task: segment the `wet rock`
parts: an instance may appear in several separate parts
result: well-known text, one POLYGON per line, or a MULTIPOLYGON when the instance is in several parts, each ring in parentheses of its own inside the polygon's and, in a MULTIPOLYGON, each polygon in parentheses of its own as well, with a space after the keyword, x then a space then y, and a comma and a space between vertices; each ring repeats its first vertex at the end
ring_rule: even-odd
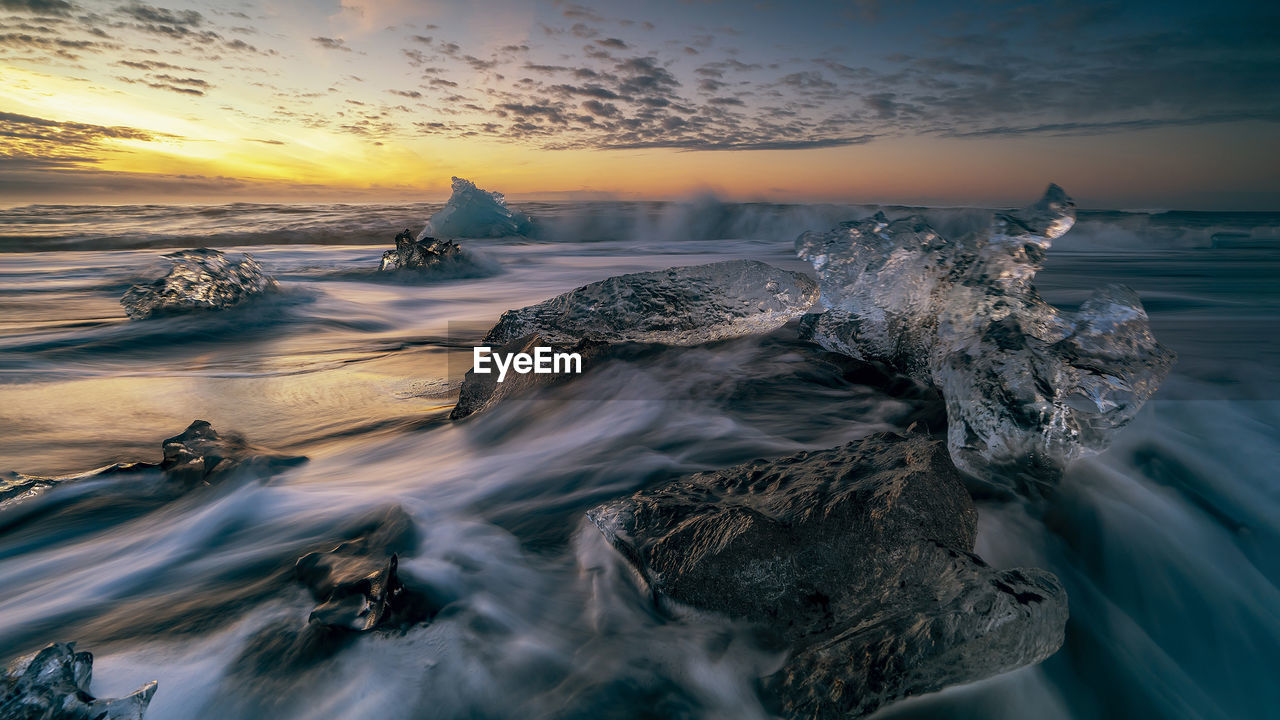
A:
MULTIPOLYGON (((589 361, 602 358, 609 346, 630 343, 688 346, 748 335, 767 333, 804 314, 817 298, 817 285, 803 274, 785 271, 757 261, 738 260, 616 276, 574 290, 538 304, 505 312, 481 343, 503 352, 528 352, 532 347, 545 346, 559 352, 578 352, 582 355, 584 372, 589 361)), ((457 419, 493 405, 501 397, 561 379, 556 374, 508 374, 502 383, 496 383, 496 376, 467 372, 452 418, 457 419)))
POLYGON ((457 262, 463 259, 462 247, 448 239, 438 239, 426 236, 415 240, 408 228, 395 237, 396 248, 383 253, 379 271, 410 270, 427 270, 436 269, 450 262, 457 262))
POLYGON ((113 699, 95 698, 89 692, 92 670, 92 655, 87 652, 75 652, 74 643, 52 643, 37 653, 11 662, 0 681, 0 716, 8 720, 141 720, 158 684, 152 681, 126 697, 113 699))
POLYGON ((150 283, 134 285, 120 299, 125 311, 132 319, 144 319, 157 316, 203 310, 219 310, 232 307, 277 288, 277 282, 265 273, 259 264, 246 253, 240 261, 233 261, 219 250, 202 248, 175 252, 164 256, 172 265, 166 274, 150 283))
POLYGON ((813 263, 820 277, 822 312, 803 323, 807 336, 825 348, 863 360, 886 363, 939 390, 947 405, 950 455, 957 466, 972 476, 1055 477, 1069 460, 1105 449, 1113 432, 1129 423, 1171 368, 1175 355, 1156 341, 1135 292, 1120 286, 1103 287, 1074 312, 1061 311, 1041 299, 1032 283, 1052 240, 1068 232, 1074 221, 1074 203, 1058 186, 1051 186, 1039 202, 1020 211, 997 214, 987 231, 945 239, 918 215, 891 221, 882 214, 841 225, 826 233, 805 233, 796 240, 797 254, 813 263))
POLYGON ((1033 569, 995 571, 973 554, 977 516, 971 500, 942 443, 925 436, 879 434, 836 449, 752 462, 725 470, 694 475, 591 510, 589 518, 644 579, 659 606, 678 616, 693 611, 716 612, 753 625, 763 646, 789 651, 783 668, 761 681, 769 702, 786 717, 859 717, 892 700, 978 679, 1043 660, 1061 646, 1067 614, 1066 592, 1050 573, 1033 569))

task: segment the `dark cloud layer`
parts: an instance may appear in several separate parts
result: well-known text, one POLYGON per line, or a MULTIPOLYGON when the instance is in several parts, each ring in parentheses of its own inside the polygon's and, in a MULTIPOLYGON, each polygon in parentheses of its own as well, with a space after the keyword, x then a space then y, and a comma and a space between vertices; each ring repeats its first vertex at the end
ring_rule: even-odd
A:
POLYGON ((173 137, 124 126, 105 126, 86 123, 60 121, 0 111, 0 170, 8 171, 16 168, 29 169, 37 167, 69 167, 95 164, 105 150, 104 142, 114 139, 120 139, 150 142, 173 137))
MULTIPOLYGON (((956 137, 1100 134, 1246 120, 1280 123, 1280 15, 1252 9, 1239 17, 1187 18, 1156 24, 1142 14, 1124 19, 1121 6, 1104 2, 1009 4, 997 1, 986 14, 944 13, 945 4, 905 18, 908 23, 933 15, 933 22, 914 31, 919 37, 898 51, 870 53, 858 42, 779 60, 774 52, 740 46, 738 29, 724 27, 666 39, 662 50, 646 50, 630 37, 614 37, 612 27, 636 28, 635 21, 615 21, 586 6, 562 5, 563 24, 543 24, 543 34, 558 46, 587 41, 555 62, 524 51, 486 58, 449 39, 414 37, 427 48, 404 49, 414 67, 432 67, 437 80, 454 72, 479 73, 482 98, 466 107, 484 118, 418 126, 422 131, 464 137, 488 135, 555 148, 669 148, 690 150, 799 149, 864 143, 874 138, 909 135, 956 137)), ((896 8, 860 1, 833 15, 831 22, 884 23, 896 8)))
MULTIPOLYGON (((675 15, 702 12, 689 5, 660 23, 613 16, 601 8, 563 2, 544 7, 529 36, 487 44, 456 28, 405 24, 368 37, 300 34, 294 45, 323 48, 334 71, 309 88, 275 87, 267 77, 253 83, 271 93, 273 107, 252 117, 256 122, 321 128, 378 142, 425 134, 457 138, 489 137, 550 149, 796 150, 829 148, 903 136, 978 137, 1092 135, 1248 121, 1280 124, 1280 14, 1259 5, 1232 5, 1159 14, 1111 2, 1017 2, 998 0, 973 8, 920 0, 911 7, 862 1, 797 6, 784 17, 803 31, 800 39, 775 37, 775 27, 745 25, 759 8, 713 13, 715 22, 683 23, 675 15), (382 55, 387 74, 369 75, 363 64, 382 55), (359 67, 363 82, 348 74, 359 67)), ((84 65, 97 57, 134 91, 175 93, 192 98, 217 98, 224 111, 250 116, 219 87, 220 71, 254 74, 265 51, 229 34, 247 34, 245 13, 180 9, 134 0, 113 0, 91 12, 87 0, 0 0, 0 7, 17 15, 0 18, 0 56, 84 65)))

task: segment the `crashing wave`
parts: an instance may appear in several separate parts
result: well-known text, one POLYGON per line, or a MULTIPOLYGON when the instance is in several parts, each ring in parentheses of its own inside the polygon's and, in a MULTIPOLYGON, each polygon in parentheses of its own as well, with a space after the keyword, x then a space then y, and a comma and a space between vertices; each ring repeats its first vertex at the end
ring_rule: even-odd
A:
POLYGON ((1055 472, 1072 459, 1106 449, 1111 432, 1129 423, 1171 368, 1175 355, 1154 339, 1142 304, 1132 290, 1118 285, 1100 289, 1074 312, 1061 311, 1041 299, 1032 282, 1052 241, 1066 233, 1074 224, 1074 203, 1060 187, 1052 184, 1039 202, 1023 210, 996 215, 987 232, 944 238, 918 215, 890 221, 882 214, 840 225, 826 233, 805 233, 796 240, 796 251, 819 271, 823 314, 807 318, 806 331, 823 348, 865 360, 885 362, 938 389, 947 403, 949 452, 957 466, 973 475, 1000 468, 1055 472))
POLYGON ((452 194, 445 207, 430 217, 417 239, 422 242, 425 238, 490 238, 527 235, 533 230, 532 221, 525 215, 508 207, 502 193, 481 190, 472 182, 462 178, 452 177, 452 194))
POLYGON ((220 310, 234 306, 278 287, 277 281, 265 274, 260 265, 247 253, 240 261, 232 261, 223 252, 213 249, 202 248, 172 253, 164 256, 172 265, 166 274, 150 283, 134 285, 126 291, 120 301, 128 315, 134 319, 144 319, 156 316, 201 310, 220 310))

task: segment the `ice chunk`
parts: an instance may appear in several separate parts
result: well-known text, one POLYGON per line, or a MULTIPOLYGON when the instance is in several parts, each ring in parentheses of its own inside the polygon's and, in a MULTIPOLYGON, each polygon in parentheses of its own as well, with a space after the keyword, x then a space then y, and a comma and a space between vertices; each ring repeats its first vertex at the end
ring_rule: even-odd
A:
POLYGON ((89 718, 111 720, 141 720, 158 685, 154 680, 126 697, 116 699, 94 698, 89 692, 93 658, 89 652, 75 652, 74 643, 52 643, 37 653, 12 662, 0 677, 0 718, 89 718))
POLYGON ((233 306, 278 287, 276 281, 265 273, 257 262, 246 253, 240 261, 233 261, 219 250, 202 248, 175 252, 164 256, 170 261, 171 267, 165 275, 148 284, 134 285, 124 293, 121 302, 127 314, 133 319, 143 319, 155 316, 198 310, 219 310, 233 306))
POLYGON ((1074 202, 1053 184, 1039 202, 1023 210, 996 214, 987 232, 945 239, 918 216, 889 221, 883 214, 841 225, 826 233, 805 233, 796 240, 797 254, 813 263, 819 274, 823 313, 806 321, 806 332, 824 348, 866 360, 886 362, 939 389, 947 405, 950 455, 957 466, 976 477, 1000 468, 1054 472, 1077 456, 1105 449, 1111 432, 1130 422, 1171 368, 1175 355, 1155 341, 1140 301, 1130 289, 1114 286, 1101 289, 1075 312, 1060 311, 1040 298, 1032 282, 1052 241, 1067 232, 1074 222, 1074 202))
POLYGON ((447 263, 459 261, 462 257, 462 247, 449 240, 441 240, 431 237, 413 238, 408 228, 395 237, 396 248, 383 253, 379 271, 391 271, 403 269, 425 270, 438 268, 447 263))
MULTIPOLYGON (((534 347, 545 346, 560 352, 577 352, 586 364, 605 356, 610 345, 630 342, 688 346, 773 330, 806 313, 818 296, 817 283, 803 274, 782 270, 758 261, 738 260, 611 277, 574 290, 538 304, 505 312, 481 343, 504 355, 514 352, 531 352, 534 347)), ((503 398, 537 385, 556 381, 554 374, 511 376, 499 384, 494 374, 478 375, 468 370, 451 418, 458 419, 487 408, 503 398)))
POLYGON ((452 177, 452 195, 443 209, 431 216, 417 238, 419 242, 426 238, 488 238, 527 235, 532 231, 532 222, 527 216, 508 207, 502 193, 481 190, 470 180, 452 177))
POLYGON ((696 266, 676 267, 665 270, 615 276, 580 288, 535 305, 505 312, 486 338, 486 342, 499 345, 536 332, 552 343, 573 343, 583 340, 617 343, 632 342, 677 345, 694 345, 738 336, 770 331, 803 314, 817 298, 817 285, 803 274, 782 270, 759 261, 735 260, 696 266))

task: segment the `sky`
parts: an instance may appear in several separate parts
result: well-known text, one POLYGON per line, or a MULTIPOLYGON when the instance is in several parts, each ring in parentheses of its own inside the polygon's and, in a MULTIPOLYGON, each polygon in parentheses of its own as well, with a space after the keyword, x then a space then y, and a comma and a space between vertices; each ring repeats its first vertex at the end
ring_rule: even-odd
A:
POLYGON ((429 2, 406 0, 158 0, 0 0, 0 204, 266 201, 385 202, 442 200, 455 174, 516 199, 663 199, 710 191, 728 199, 1006 206, 1024 204, 1052 181, 1063 185, 1085 207, 1280 211, 1280 10, 1270 3, 761 1, 429 2))

